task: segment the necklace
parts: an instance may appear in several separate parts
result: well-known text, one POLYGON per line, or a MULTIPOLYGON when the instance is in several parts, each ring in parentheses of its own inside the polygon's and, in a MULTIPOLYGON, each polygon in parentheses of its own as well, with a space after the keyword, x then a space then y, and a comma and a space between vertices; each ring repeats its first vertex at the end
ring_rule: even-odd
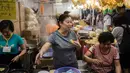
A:
POLYGON ((107 50, 106 50, 105 54, 103 50, 102 51, 103 47, 102 49, 100 45, 99 47, 100 51, 102 55, 106 55, 110 53, 111 48, 107 50))
MULTIPOLYGON (((99 46, 100 51, 102 56, 102 59, 103 57, 106 63, 107 61, 109 64, 108 60, 103 56, 109 54, 111 49, 111 48, 106 51, 106 53, 103 52, 101 46, 99 46)), ((103 65, 100 66, 103 68, 103 72, 106 73, 106 71, 103 65)))
POLYGON ((3 35, 2 34, 3 37, 6 41, 6 46, 8 46, 8 42, 11 38, 13 34, 13 32, 8 39, 3 35))

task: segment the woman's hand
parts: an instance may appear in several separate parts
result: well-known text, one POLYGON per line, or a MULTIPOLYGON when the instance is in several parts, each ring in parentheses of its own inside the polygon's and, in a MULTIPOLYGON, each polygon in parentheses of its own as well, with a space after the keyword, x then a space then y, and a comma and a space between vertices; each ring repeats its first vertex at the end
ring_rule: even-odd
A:
POLYGON ((80 48, 81 46, 78 40, 77 41, 71 40, 70 40, 73 45, 75 45, 75 46, 80 48))
POLYGON ((41 64, 41 62, 40 57, 41 59, 43 54, 44 53, 40 52, 36 55, 35 62, 37 64, 41 64))
POLYGON ((19 60, 20 56, 18 55, 14 57, 11 61, 13 62, 17 62, 19 60))
POLYGON ((48 50, 51 45, 51 43, 50 42, 46 42, 42 47, 38 54, 36 55, 35 62, 37 64, 41 64, 41 62, 40 58, 42 58, 44 53, 48 50))
POLYGON ((102 61, 97 59, 93 59, 92 62, 93 63, 97 65, 102 65, 104 63, 102 61))

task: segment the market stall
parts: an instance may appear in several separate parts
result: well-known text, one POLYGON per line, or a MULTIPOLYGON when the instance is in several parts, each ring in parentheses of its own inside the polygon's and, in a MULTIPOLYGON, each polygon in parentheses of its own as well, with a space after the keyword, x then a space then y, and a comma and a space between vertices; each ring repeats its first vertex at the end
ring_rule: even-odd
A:
MULTIPOLYGON (((56 70, 52 70, 54 69, 53 64, 53 53, 52 49, 54 48, 49 48, 49 49, 43 56, 41 60, 43 60, 42 61, 41 65, 33 65, 35 60, 36 55, 45 43, 47 40, 49 35, 50 35, 58 29, 59 27, 57 24, 58 19, 60 15, 64 13, 64 11, 69 11, 70 13, 69 15, 72 17, 73 21, 73 26, 71 30, 72 30, 76 33, 81 45, 81 48, 76 53, 78 61, 79 61, 79 59, 81 64, 81 61, 86 65, 86 63, 84 63, 84 61, 83 57, 86 52, 91 46, 99 43, 98 41, 98 37, 101 32, 106 31, 110 31, 108 30, 104 30, 103 17, 107 14, 113 14, 114 10, 116 11, 116 7, 120 7, 124 5, 129 9, 130 7, 130 0, 32 0, 18 0, 14 2, 9 6, 12 6, 12 11, 6 11, 2 9, 2 5, 0 5, 1 6, 0 9, 0 18, 1 20, 6 19, 12 20, 14 24, 14 29, 16 30, 13 32, 23 37, 26 41, 27 46, 26 46, 28 49, 27 53, 24 58, 23 63, 24 68, 25 68, 31 70, 37 73, 40 71, 42 72, 42 69, 46 71, 43 72, 48 72, 53 73, 58 71, 56 70), (11 12, 8 17, 6 14, 8 14, 8 12, 11 12), (16 7, 14 6, 15 4, 16 6, 16 7), (15 15, 13 16, 10 15, 15 15), (33 67, 30 66, 35 66, 33 67)), ((81 67, 77 70, 72 68, 72 69, 76 71, 76 73, 80 73, 80 71, 83 73, 89 71, 83 70, 81 69, 85 67, 81 67)), ((70 71, 71 71, 71 68, 70 68, 68 69, 67 69, 66 73, 70 71)), ((112 26, 108 29, 112 30, 113 26, 112 26)), ((8 8, 7 4, 5 2, 5 6, 8 8)), ((79 65, 77 66, 82 66, 78 63, 79 65)), ((8 0, 10 1, 12 0, 8 0)))

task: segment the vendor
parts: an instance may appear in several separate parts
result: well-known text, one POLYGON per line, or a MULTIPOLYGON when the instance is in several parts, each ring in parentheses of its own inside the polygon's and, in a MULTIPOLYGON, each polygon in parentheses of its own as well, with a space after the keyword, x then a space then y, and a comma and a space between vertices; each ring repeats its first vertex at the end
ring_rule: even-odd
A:
POLYGON ((70 30, 72 27, 72 20, 70 16, 65 14, 61 14, 63 15, 60 15, 58 22, 59 29, 50 35, 48 40, 42 47, 39 53, 37 54, 35 62, 38 64, 40 64, 40 59, 43 55, 49 48, 51 46, 52 46, 54 53, 53 51, 54 67, 56 69, 62 67, 68 66, 78 68, 78 66, 76 56, 76 49, 78 49, 82 46, 79 43, 79 41, 76 34, 75 35, 74 31, 70 30))
POLYGON ((2 20, 0 23, 0 31, 2 34, 0 36, 0 57, 1 61, 0 59, 0 64, 4 64, 9 65, 10 63, 10 68, 21 68, 21 64, 20 64, 19 60, 26 52, 26 47, 25 47, 23 39, 18 35, 13 33, 14 29, 14 26, 12 21, 8 20, 2 20), (19 46, 22 50, 20 53, 19 48, 19 46))
POLYGON ((121 68, 119 60, 119 54, 118 49, 111 45, 114 41, 114 36, 109 32, 102 32, 99 36, 98 38, 99 44, 97 44, 93 46, 87 51, 85 55, 85 59, 88 64, 90 64, 90 67, 95 71, 97 72, 95 73, 121 73, 121 68))

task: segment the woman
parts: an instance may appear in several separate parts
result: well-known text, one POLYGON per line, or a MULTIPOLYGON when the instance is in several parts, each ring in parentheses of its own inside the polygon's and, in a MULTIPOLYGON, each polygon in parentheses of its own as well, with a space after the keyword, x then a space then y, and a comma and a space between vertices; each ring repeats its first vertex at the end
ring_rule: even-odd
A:
POLYGON ((38 64, 40 63, 40 59, 44 53, 48 50, 50 46, 52 46, 54 53, 53 51, 53 55, 54 65, 55 69, 66 66, 70 66, 73 67, 78 68, 76 56, 75 52, 76 48, 77 48, 77 49, 81 47, 79 43, 78 38, 77 38, 75 33, 74 32, 70 30, 73 24, 72 25, 72 20, 70 16, 65 14, 61 14, 63 15, 60 15, 58 22, 59 29, 50 35, 48 40, 42 47, 40 51, 37 55, 36 57, 36 61, 34 61, 38 64))
POLYGON ((112 34, 109 32, 102 32, 99 36, 98 38, 99 44, 97 44, 93 46, 86 52, 85 57, 86 62, 90 63, 91 68, 98 73, 114 73, 113 68, 113 63, 115 67, 115 72, 117 73, 121 73, 121 69, 119 59, 119 54, 117 50, 118 49, 113 46, 110 44, 114 42, 114 38, 112 34))
POLYGON ((21 68, 20 62, 17 61, 26 53, 26 49, 22 38, 18 35, 13 33, 14 29, 14 25, 13 25, 12 21, 8 20, 2 20, 0 23, 0 33, 1 31, 0 40, 0 57, 1 61, 0 59, 0 64, 4 64, 9 65, 10 63, 10 68, 21 68), (22 50, 20 53, 19 50, 19 46, 22 50))

